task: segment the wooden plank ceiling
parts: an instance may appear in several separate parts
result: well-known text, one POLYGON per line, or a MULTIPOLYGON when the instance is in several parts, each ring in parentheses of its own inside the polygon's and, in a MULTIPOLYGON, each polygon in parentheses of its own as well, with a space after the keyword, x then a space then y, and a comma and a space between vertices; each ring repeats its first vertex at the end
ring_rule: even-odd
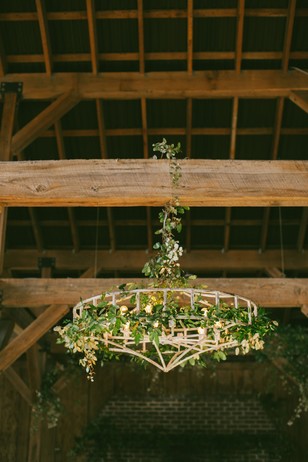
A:
MULTIPOLYGON (((222 287, 241 287, 257 297, 266 307, 303 307, 307 305, 308 142, 308 6, 304 0, 269 0, 265 2, 246 0, 203 1, 199 0, 124 0, 120 2, 85 0, 74 1, 12 0, 0 4, 0 84, 23 83, 22 99, 10 87, 2 92, 0 156, 0 254, 3 268, 0 283, 4 306, 18 324, 17 307, 32 309, 31 316, 41 315, 21 332, 0 358, 0 369, 6 369, 68 311, 66 307, 89 293, 78 293, 78 288, 91 291, 98 283, 92 279, 68 286, 63 277, 102 277, 101 289, 113 278, 140 277, 140 270, 151 251, 158 223, 156 206, 162 205, 171 195, 166 162, 152 161, 152 144, 166 137, 169 142, 182 142, 184 158, 182 202, 194 206, 185 218, 182 239, 186 251, 182 266, 204 278, 224 278, 213 281, 222 287), (44 275, 45 265, 52 267, 53 281, 48 281, 44 275), (39 305, 50 305, 47 309, 37 311, 39 305), (63 293, 63 300, 53 295, 63 293)), ((299 310, 291 310, 284 320, 297 320, 299 310)))

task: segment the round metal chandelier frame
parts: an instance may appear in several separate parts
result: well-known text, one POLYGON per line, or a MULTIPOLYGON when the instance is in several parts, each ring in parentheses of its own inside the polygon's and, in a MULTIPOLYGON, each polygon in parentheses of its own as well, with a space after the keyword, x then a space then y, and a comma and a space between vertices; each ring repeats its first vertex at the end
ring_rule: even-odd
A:
MULTIPOLYGON (((142 302, 143 296, 151 296, 162 301, 162 313, 168 309, 168 302, 175 299, 178 304, 177 314, 171 316, 167 327, 161 322, 161 332, 156 343, 151 339, 148 330, 144 329, 142 339, 137 344, 131 332, 129 322, 115 335, 110 331, 107 317, 102 326, 104 332, 101 338, 96 337, 97 342, 102 342, 107 349, 112 352, 126 354, 137 357, 148 362, 166 373, 190 360, 199 359, 200 355, 221 350, 241 347, 240 341, 228 334, 231 328, 251 324, 252 318, 257 316, 258 312, 257 305, 252 301, 242 296, 216 291, 193 288, 146 288, 121 291, 117 290, 104 293, 104 301, 110 305, 116 307, 123 316, 138 314, 140 321, 148 319, 150 307, 142 302), (207 327, 208 310, 230 305, 247 313, 247 322, 223 319, 207 327), (186 311, 180 312, 182 307, 190 307, 192 312, 198 307, 202 314, 197 316, 186 311), (187 327, 187 321, 193 321, 194 327, 187 327), (148 355, 151 349, 152 354, 148 355)), ((81 317, 83 311, 89 306, 98 307, 102 299, 102 295, 97 295, 80 302, 73 308, 73 316, 75 320, 81 317)))

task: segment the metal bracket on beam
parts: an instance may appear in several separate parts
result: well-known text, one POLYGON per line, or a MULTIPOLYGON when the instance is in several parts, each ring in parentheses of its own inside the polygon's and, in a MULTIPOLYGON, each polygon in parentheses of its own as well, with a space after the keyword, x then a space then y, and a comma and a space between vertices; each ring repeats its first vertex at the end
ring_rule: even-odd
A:
POLYGON ((55 268, 55 264, 56 260, 54 257, 41 257, 39 258, 38 259, 38 267, 39 269, 46 268, 50 268, 54 269, 55 268))
POLYGON ((1 82, 0 87, 0 94, 2 98, 3 98, 6 93, 15 93, 18 95, 18 99, 20 99, 22 97, 23 91, 23 83, 21 82, 1 82))

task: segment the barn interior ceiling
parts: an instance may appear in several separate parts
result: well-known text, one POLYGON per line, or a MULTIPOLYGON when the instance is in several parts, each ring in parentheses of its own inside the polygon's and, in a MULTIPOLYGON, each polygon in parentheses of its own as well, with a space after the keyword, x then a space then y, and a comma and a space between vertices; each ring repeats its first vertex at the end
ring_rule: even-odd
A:
POLYGON ((184 186, 180 194, 184 203, 192 206, 183 223, 182 243, 185 248, 181 266, 220 289, 237 291, 272 309, 283 322, 304 322, 308 304, 307 278, 308 274, 308 175, 307 171, 308 131, 308 8, 306 0, 168 0, 123 0, 116 2, 101 0, 55 0, 51 2, 11 0, 0 4, 0 82, 1 86, 0 197, 0 287, 5 314, 15 321, 13 340, 0 352, 0 370, 6 370, 64 316, 80 297, 95 294, 122 280, 141 277, 140 270, 151 252, 158 226, 157 212, 170 195, 167 170, 163 160, 157 168, 152 161, 152 144, 167 138, 168 142, 182 144, 184 186))

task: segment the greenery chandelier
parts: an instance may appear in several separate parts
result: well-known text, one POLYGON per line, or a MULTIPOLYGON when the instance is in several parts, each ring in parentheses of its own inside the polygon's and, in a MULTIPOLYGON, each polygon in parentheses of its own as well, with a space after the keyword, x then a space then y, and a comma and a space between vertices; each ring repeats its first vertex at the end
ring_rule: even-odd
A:
POLYGON ((86 370, 89 379, 93 381, 95 364, 118 357, 122 354, 127 354, 141 363, 147 362, 165 372, 186 364, 206 365, 206 355, 217 361, 226 359, 227 351, 231 350, 237 354, 246 354, 252 349, 263 349, 265 335, 274 330, 277 323, 269 320, 263 311, 259 310, 255 303, 241 296, 208 290, 203 286, 192 286, 192 281, 197 276, 185 274, 178 261, 184 251, 175 237, 175 232, 181 233, 182 227, 181 217, 188 208, 180 205, 176 192, 181 176, 181 169, 176 156, 180 151, 180 145, 168 145, 164 138, 161 143, 153 145, 155 151, 169 159, 170 173, 174 193, 172 199, 159 214, 161 228, 155 233, 161 235, 161 241, 153 246, 158 252, 143 268, 143 274, 154 280, 145 286, 129 283, 107 292, 80 302, 73 308, 73 319, 65 324, 54 328, 60 336, 58 342, 63 343, 70 352, 79 355, 79 362, 86 370))

